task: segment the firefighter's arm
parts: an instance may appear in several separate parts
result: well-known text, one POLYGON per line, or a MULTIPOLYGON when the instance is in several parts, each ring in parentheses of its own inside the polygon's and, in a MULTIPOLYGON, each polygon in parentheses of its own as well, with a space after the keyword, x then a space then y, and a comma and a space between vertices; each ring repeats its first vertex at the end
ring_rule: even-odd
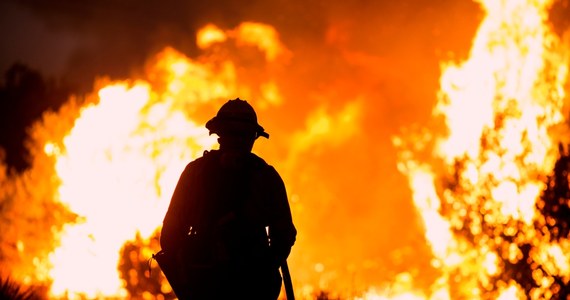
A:
POLYGON ((160 244, 162 249, 166 250, 175 248, 188 232, 188 229, 186 223, 187 216, 183 215, 188 211, 186 207, 190 204, 186 202, 189 200, 188 194, 189 190, 187 188, 191 174, 190 167, 190 163, 182 173, 175 188, 166 214, 163 222, 160 239, 160 244))
POLYGON ((272 168, 272 183, 270 192, 272 196, 272 204, 270 218, 269 234, 272 250, 278 262, 286 260, 296 239, 297 232, 292 220, 292 217, 285 186, 283 181, 275 169, 272 168))

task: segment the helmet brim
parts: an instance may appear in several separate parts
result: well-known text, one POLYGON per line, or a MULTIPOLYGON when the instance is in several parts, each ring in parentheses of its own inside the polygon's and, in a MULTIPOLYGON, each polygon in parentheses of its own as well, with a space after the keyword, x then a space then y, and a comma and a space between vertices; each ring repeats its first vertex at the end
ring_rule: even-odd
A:
POLYGON ((238 119, 234 119, 222 118, 216 116, 208 121, 205 126, 209 131, 210 134, 219 134, 225 131, 233 131, 254 132, 258 135, 269 139, 269 134, 265 131, 263 127, 258 124, 256 124, 246 121, 238 119))

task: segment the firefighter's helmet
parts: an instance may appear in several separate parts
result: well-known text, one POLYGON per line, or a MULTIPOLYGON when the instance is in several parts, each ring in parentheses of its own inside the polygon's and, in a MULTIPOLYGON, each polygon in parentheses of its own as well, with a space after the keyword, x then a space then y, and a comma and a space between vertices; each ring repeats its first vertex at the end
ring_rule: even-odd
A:
POLYGON ((225 103, 219 110, 216 116, 214 117, 206 123, 206 127, 210 132, 210 134, 214 133, 219 135, 225 131, 253 131, 258 135, 269 139, 269 134, 265 132, 264 128, 258 124, 256 112, 253 108, 247 101, 236 98, 225 103))

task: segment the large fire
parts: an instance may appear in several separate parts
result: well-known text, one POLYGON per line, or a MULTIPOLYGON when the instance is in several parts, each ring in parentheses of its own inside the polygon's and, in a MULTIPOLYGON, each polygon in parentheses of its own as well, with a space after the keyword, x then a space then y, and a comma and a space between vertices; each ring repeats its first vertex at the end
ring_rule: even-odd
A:
POLYGON ((203 125, 227 99, 239 97, 253 103, 274 144, 260 143, 255 148, 281 171, 288 186, 294 218, 299 229, 299 240, 290 259, 296 291, 300 298, 312 298, 321 290, 335 296, 354 299, 539 299, 552 297, 570 281, 570 241, 566 238, 552 239, 546 225, 555 221, 541 214, 537 208, 546 205, 539 200, 558 157, 557 128, 565 126, 563 113, 570 49, 552 32, 547 22, 550 0, 480 1, 486 14, 473 41, 469 58, 462 63, 444 63, 438 101, 432 113, 441 126, 403 134, 392 139, 398 150, 398 168, 408 180, 417 214, 431 255, 429 280, 417 278, 418 270, 397 271, 375 283, 370 279, 360 279, 360 272, 382 272, 378 262, 368 258, 355 258, 360 250, 348 244, 342 249, 324 249, 302 236, 307 227, 322 226, 311 223, 313 211, 307 211, 309 194, 332 202, 334 194, 319 185, 306 190, 301 188, 318 166, 303 164, 304 154, 319 155, 319 145, 325 144, 333 148, 352 141, 358 133, 368 99, 355 98, 333 113, 325 104, 307 113, 304 128, 287 133, 282 110, 287 103, 276 75, 294 54, 280 41, 278 32, 269 25, 246 22, 228 31, 209 24, 198 33, 197 44, 205 53, 194 60, 169 47, 161 51, 147 64, 143 76, 114 83, 102 78, 95 92, 82 99, 73 98, 56 113, 48 113, 32 130, 32 168, 9 185, 2 170, 3 197, 30 194, 29 199, 50 199, 42 209, 52 211, 49 243, 42 240, 42 247, 32 249, 17 237, 10 273, 28 285, 44 285, 50 298, 126 298, 163 299, 173 294, 155 264, 150 271, 140 267, 157 251, 157 233, 178 177, 185 164, 216 145, 215 136, 209 136, 203 125), (533 262, 528 283, 516 277, 516 265, 523 259, 533 262), (344 267, 333 260, 353 261, 344 267), (243 62, 232 53, 245 52, 243 62), (48 188, 38 188, 47 180, 48 188), (24 254, 34 252, 33 259, 24 254))
MULTIPOLYGON (((540 195, 546 188, 546 177, 551 174, 558 155, 557 142, 561 140, 553 133, 557 125, 563 124, 564 86, 567 79, 569 48, 559 42, 546 25, 549 1, 481 1, 487 14, 474 40, 469 59, 461 64, 450 64, 445 67, 441 79, 441 93, 433 114, 442 119, 448 132, 446 136, 417 136, 415 142, 422 141, 417 149, 402 149, 399 168, 408 176, 416 206, 425 226, 426 237, 433 250, 433 265, 441 271, 441 276, 434 285, 438 298, 489 298, 508 299, 528 297, 534 299, 552 298, 562 286, 553 279, 561 276, 563 285, 567 285, 570 278, 569 268, 570 258, 567 238, 555 242, 544 225, 555 221, 542 215, 537 209, 540 195), (523 285, 517 283, 517 278, 504 276, 524 258, 531 265, 533 282, 523 285), (428 160, 412 152, 431 151, 428 160)), ((394 142, 402 147, 406 144, 397 137, 394 142)))

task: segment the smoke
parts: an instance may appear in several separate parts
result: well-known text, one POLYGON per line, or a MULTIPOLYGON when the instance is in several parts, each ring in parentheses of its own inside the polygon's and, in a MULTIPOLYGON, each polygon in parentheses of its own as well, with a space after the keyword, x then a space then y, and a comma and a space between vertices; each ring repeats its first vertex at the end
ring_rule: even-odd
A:
MULTIPOLYGON (((301 25, 310 23, 312 28, 304 28, 303 34, 318 34, 324 30, 324 22, 310 13, 320 10, 316 5, 289 6, 285 1, 272 3, 271 6, 262 1, 247 1, 243 2, 227 1, 204 2, 198 1, 168 1, 164 2, 142 1, 99 1, 92 3, 84 3, 64 0, 45 3, 38 1, 20 1, 10 4, 34 16, 22 21, 26 24, 33 22, 41 22, 52 35, 73 36, 75 43, 64 48, 69 52, 62 68, 65 76, 79 82, 89 89, 94 77, 100 75, 115 77, 127 77, 133 68, 140 67, 150 55, 166 46, 171 46, 192 56, 196 55, 195 36, 196 30, 208 23, 212 23, 226 27, 235 27, 240 21, 249 20, 271 23, 280 27, 297 27, 297 31, 301 32, 301 25)), ((21 35, 22 31, 17 24, 9 24, 15 32, 11 35, 21 35)), ((50 46, 49 41, 42 41, 50 46)))
MULTIPOLYGON (((475 18, 468 21, 477 11, 476 5, 468 1, 457 4, 453 1, 421 1, 392 3, 388 2, 362 1, 346 3, 342 1, 325 2, 313 1, 211 1, 207 2, 174 0, 163 2, 127 0, 119 2, 113 1, 81 2, 62 0, 46 2, 40 1, 10 1, 5 5, 12 8, 3 12, 8 16, 17 12, 21 17, 10 17, 5 26, 5 38, 21 36, 20 44, 26 43, 28 52, 35 51, 35 55, 41 55, 46 46, 57 58, 57 66, 45 66, 83 84, 85 88, 90 89, 94 77, 98 75, 125 77, 135 68, 142 65, 151 54, 167 45, 191 56, 198 54, 194 39, 196 30, 210 22, 223 27, 234 28, 240 21, 256 21, 272 25, 280 32, 282 40, 300 56, 314 58, 323 55, 322 59, 329 61, 336 59, 335 65, 346 67, 346 60, 338 50, 339 46, 376 56, 381 56, 394 63, 390 68, 401 68, 401 59, 406 57, 410 60, 429 58, 434 68, 436 64, 434 49, 453 52, 468 45, 470 38, 469 30, 474 30, 478 22, 475 18), (24 28, 43 26, 42 33, 32 32, 24 28), (418 53, 410 53, 413 48, 418 53)), ((24 53, 30 59, 34 53, 24 53)))

